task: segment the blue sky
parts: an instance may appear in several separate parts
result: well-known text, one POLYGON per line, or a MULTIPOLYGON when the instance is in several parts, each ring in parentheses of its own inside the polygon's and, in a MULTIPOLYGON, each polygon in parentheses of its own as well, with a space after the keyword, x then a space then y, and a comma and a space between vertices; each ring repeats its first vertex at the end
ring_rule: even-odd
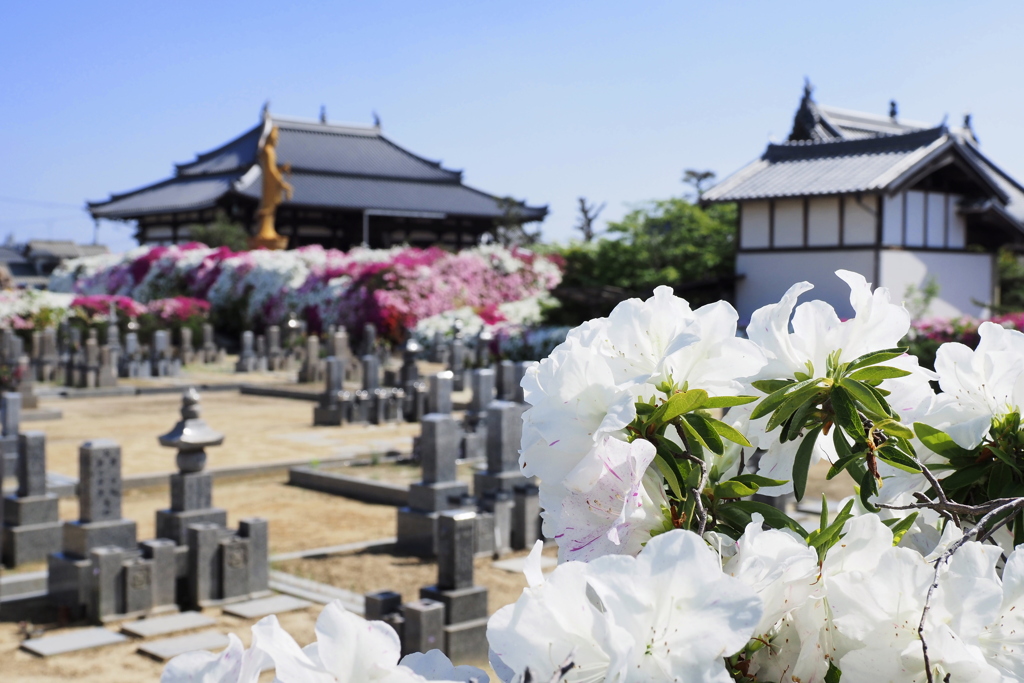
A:
MULTIPOLYGON (((578 195, 609 205, 600 219, 616 219, 638 202, 680 194, 683 168, 708 168, 724 176, 760 154, 769 139, 787 135, 805 74, 815 83, 818 102, 883 114, 894 97, 905 118, 957 122, 970 110, 984 151, 1018 179, 1024 179, 1024 2, 960 2, 762 3, 669 1, 507 2, 187 2, 9 3, 4 10, 4 37, 0 44, 0 131, 5 149, 0 162, 0 236, 92 239, 92 223, 80 209, 83 203, 165 178, 177 162, 184 162, 253 126, 265 99, 278 114, 314 118, 325 104, 330 120, 368 124, 377 110, 386 135, 414 152, 464 171, 467 184, 551 206, 544 237, 564 241, 572 237, 578 195)), ((99 239, 117 249, 133 246, 129 226, 104 222, 99 239)))

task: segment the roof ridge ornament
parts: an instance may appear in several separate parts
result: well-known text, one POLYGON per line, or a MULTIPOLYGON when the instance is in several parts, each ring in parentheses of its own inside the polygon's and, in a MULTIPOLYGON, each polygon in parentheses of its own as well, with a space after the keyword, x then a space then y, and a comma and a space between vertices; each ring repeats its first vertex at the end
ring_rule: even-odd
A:
POLYGON ((269 111, 270 103, 270 99, 266 99, 261 109, 261 121, 265 123, 270 119, 270 109, 269 111))
POLYGON ((892 99, 889 104, 889 116, 895 123, 897 120, 898 108, 896 100, 892 99))

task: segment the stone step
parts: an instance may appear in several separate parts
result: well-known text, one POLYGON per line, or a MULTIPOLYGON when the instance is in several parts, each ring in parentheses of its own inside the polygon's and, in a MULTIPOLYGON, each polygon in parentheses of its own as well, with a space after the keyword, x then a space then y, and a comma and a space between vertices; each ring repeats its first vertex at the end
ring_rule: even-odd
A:
POLYGON ((313 603, 308 600, 302 599, 289 595, 275 595, 275 596, 237 603, 224 607, 223 613, 247 619, 258 619, 271 614, 278 614, 310 607, 313 603))
POLYGON ((195 611, 188 611, 183 613, 160 617, 149 618, 128 622, 121 625, 121 630, 128 635, 143 638, 166 635, 172 633, 211 626, 215 624, 216 620, 208 616, 195 611))
POLYGON ((178 655, 199 650, 221 650, 229 644, 229 638, 224 634, 214 630, 210 630, 197 633, 152 641, 140 645, 138 652, 160 661, 167 661, 178 655))
POLYGON ((357 614, 365 614, 365 601, 362 595, 326 584, 294 576, 281 571, 271 570, 270 575, 269 587, 276 591, 321 604, 327 604, 335 600, 340 600, 346 609, 357 614))
POLYGON ((48 636, 22 641, 20 648, 41 657, 46 657, 120 643, 128 640, 127 636, 113 632, 101 627, 92 627, 52 636, 48 636))

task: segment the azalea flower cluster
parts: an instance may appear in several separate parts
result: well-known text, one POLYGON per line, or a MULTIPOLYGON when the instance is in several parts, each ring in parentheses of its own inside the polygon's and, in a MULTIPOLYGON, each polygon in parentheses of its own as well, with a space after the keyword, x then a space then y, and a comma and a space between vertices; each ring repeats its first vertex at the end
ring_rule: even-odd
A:
POLYGON ((252 627, 252 646, 246 650, 235 634, 229 635, 229 647, 217 654, 201 651, 180 655, 169 662, 161 678, 161 683, 256 683, 263 668, 275 667, 276 681, 283 683, 418 683, 437 681, 445 683, 488 683, 489 677, 480 669, 470 666, 454 666, 444 654, 437 650, 410 654, 399 661, 400 643, 398 635, 390 625, 380 621, 367 621, 345 610, 340 602, 336 601, 325 607, 315 623, 316 642, 302 649, 279 624, 276 616, 266 617, 252 627))
MULTIPOLYGON (((235 253, 226 248, 212 249, 196 243, 177 246, 142 247, 120 255, 103 255, 67 261, 52 274, 50 288, 55 291, 127 296, 142 302, 175 296, 188 296, 209 301, 215 321, 234 321, 239 315, 244 326, 281 323, 291 312, 306 318, 314 332, 335 323, 358 331, 366 321, 374 323, 382 335, 397 340, 423 319, 463 307, 485 314, 509 303, 536 300, 560 282, 561 270, 552 259, 524 250, 488 245, 451 253, 438 248, 423 249, 401 247, 383 250, 355 249, 345 252, 313 246, 287 251, 260 250, 235 253)), ((529 313, 508 311, 504 315, 526 321, 529 313)))
POLYGON ((17 330, 31 330, 58 324, 65 318, 74 295, 37 290, 2 290, 0 294, 0 326, 17 330))
MULTIPOLYGON (((646 301, 626 300, 609 315, 578 327, 522 380, 526 398, 520 466, 525 475, 539 478, 544 533, 558 545, 559 566, 546 577, 541 571, 539 543, 526 565, 527 587, 517 602, 498 610, 487 624, 492 667, 501 681, 773 683, 992 682, 1024 681, 1024 555, 1015 549, 1024 541, 1024 334, 988 321, 979 326, 977 348, 949 342, 937 351, 934 371, 923 368, 899 344, 912 324, 905 308, 852 272, 836 272, 849 286, 853 317, 844 320, 824 301, 797 302, 812 286, 798 282, 779 301, 754 312, 745 339, 736 335, 737 312, 724 301, 695 309, 664 286, 646 301), (751 499, 754 493, 805 495, 812 466, 825 460, 829 477, 852 475, 856 494, 836 509, 823 500, 817 528, 809 530, 777 508, 751 499)), ((354 635, 334 644, 338 662, 360 661, 354 635)), ((317 646, 303 670, 312 670, 326 650, 317 646)))

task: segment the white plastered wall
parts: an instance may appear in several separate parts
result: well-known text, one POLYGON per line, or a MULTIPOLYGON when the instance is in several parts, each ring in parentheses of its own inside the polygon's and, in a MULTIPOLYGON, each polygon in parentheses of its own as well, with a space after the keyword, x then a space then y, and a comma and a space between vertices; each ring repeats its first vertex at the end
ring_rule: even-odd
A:
POLYGON ((750 253, 738 253, 736 269, 738 274, 745 276, 736 283, 736 305, 741 323, 745 325, 754 311, 762 306, 778 302, 787 289, 797 282, 805 280, 815 285, 815 289, 803 296, 802 300, 821 299, 831 304, 842 319, 854 315, 849 303, 849 287, 833 273, 838 269, 852 270, 860 273, 872 282, 874 270, 874 251, 870 249, 860 250, 826 251, 797 251, 750 253))
POLYGON ((881 253, 879 285, 889 288, 894 301, 903 301, 910 286, 922 289, 932 276, 939 286, 939 292, 926 313, 927 317, 951 317, 963 315, 985 317, 988 313, 986 308, 974 302, 991 303, 993 294, 994 263, 992 254, 982 253, 959 253, 935 251, 887 250, 881 253))

